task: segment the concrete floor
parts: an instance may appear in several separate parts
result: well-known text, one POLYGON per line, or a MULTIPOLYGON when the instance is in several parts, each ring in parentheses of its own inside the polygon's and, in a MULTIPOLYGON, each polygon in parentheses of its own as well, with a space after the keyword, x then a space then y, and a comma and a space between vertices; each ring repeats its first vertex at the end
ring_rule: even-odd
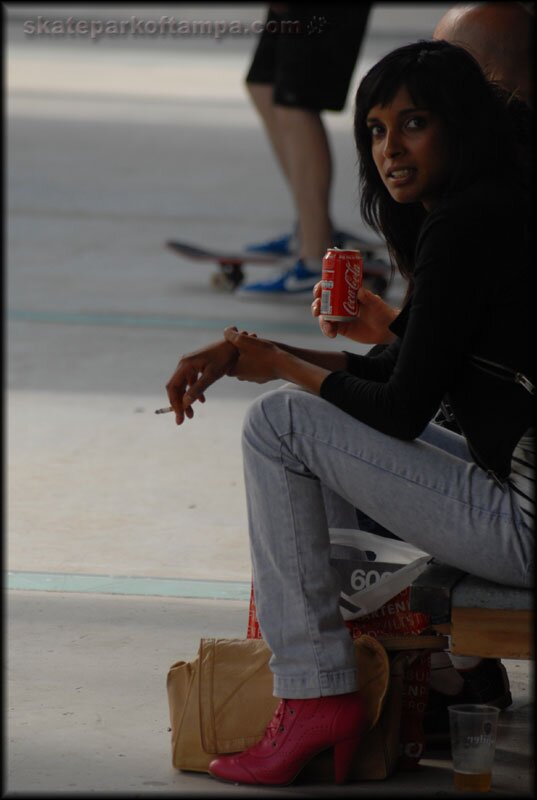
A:
MULTIPOLYGON (((284 789, 272 790, 230 786, 205 775, 175 771, 171 764, 168 709, 165 682, 168 667, 176 661, 195 658, 200 636, 243 637, 246 629, 247 603, 243 601, 223 601, 26 591, 11 592, 7 605, 9 650, 8 677, 8 796, 111 793, 132 796, 170 794, 187 797, 194 796, 357 797, 455 797, 449 748, 428 749, 417 772, 397 774, 387 781, 360 783, 337 787, 301 782, 284 789)), ((530 764, 533 750, 530 735, 532 701, 529 695, 529 662, 506 661, 515 703, 502 713, 493 776, 492 797, 531 797, 530 764)))
MULTIPOLYGON (((321 339, 305 298, 251 303, 210 289, 210 267, 182 261, 164 248, 165 239, 181 236, 195 242, 236 248, 290 228, 293 207, 241 83, 255 42, 251 36, 216 41, 193 37, 180 40, 145 38, 24 37, 23 22, 33 16, 66 17, 70 7, 6 5, 7 219, 7 352, 6 725, 5 796, 108 794, 248 797, 253 791, 221 784, 204 775, 177 773, 171 766, 165 681, 168 668, 177 659, 195 657, 200 636, 245 636, 250 573, 240 455, 240 427, 247 406, 265 388, 224 379, 213 388, 192 422, 177 430, 169 416, 155 417, 152 410, 166 403, 164 387, 180 355, 217 338, 229 322, 301 346, 332 349, 334 343, 321 339)), ((530 796, 532 773, 530 664, 507 661, 515 702, 503 715, 492 792, 498 796, 530 796)), ((430 32, 446 4, 385 6, 377 4, 349 96, 364 70, 387 50, 430 32)), ((416 774, 398 774, 387 782, 330 788, 330 796, 452 796, 449 751, 428 752, 416 774)), ((336 165, 332 213, 340 226, 359 231, 351 102, 343 113, 326 115, 336 165)), ((75 6, 72 14, 157 18, 171 7, 75 6)), ((324 796, 328 787, 297 783, 273 796, 324 796)), ((228 18, 262 19, 262 6, 225 7, 228 18)), ((402 287, 395 281, 387 298, 398 303, 402 287)), ((200 7, 183 7, 184 18, 199 18, 200 7)), ((271 790, 261 789, 252 794, 272 796, 271 790)))

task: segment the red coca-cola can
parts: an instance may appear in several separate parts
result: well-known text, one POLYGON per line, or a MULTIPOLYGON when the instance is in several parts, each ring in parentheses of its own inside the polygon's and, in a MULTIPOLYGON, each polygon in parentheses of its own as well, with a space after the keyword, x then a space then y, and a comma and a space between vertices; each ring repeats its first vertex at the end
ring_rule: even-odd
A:
POLYGON ((363 270, 363 259, 359 250, 342 250, 338 248, 329 248, 323 258, 322 271, 321 314, 326 320, 339 321, 346 321, 358 315, 359 302, 357 298, 357 293, 362 284, 363 270))

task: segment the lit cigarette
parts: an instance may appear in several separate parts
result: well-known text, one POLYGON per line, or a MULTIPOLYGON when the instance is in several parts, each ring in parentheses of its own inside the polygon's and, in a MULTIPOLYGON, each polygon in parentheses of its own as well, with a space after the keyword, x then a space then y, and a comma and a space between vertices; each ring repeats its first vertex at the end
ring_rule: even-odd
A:
POLYGON ((169 406, 168 407, 156 409, 154 413, 157 414, 161 414, 166 413, 173 412, 173 407, 169 406))

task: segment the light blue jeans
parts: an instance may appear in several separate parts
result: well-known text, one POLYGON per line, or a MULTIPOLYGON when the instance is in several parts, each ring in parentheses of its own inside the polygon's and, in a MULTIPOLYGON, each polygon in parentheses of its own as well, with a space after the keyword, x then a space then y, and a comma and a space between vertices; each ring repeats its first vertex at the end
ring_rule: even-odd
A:
POLYGON ((506 487, 504 491, 472 461, 464 438, 433 423, 414 441, 403 441, 374 430, 314 394, 286 386, 261 396, 250 408, 243 427, 243 452, 255 599, 261 632, 273 654, 270 664, 274 677, 274 696, 289 698, 308 698, 354 691, 357 687, 354 647, 339 610, 339 578, 329 562, 329 526, 356 528, 356 507, 404 540, 447 563, 481 577, 512 586, 529 587, 532 581, 533 532, 525 525, 514 494, 506 487))

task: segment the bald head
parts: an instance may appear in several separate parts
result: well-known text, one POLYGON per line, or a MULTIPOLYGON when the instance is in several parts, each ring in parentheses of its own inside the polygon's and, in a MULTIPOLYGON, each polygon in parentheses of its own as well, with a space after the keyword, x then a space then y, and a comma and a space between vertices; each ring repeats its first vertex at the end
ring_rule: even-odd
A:
POLYGON ((531 87, 530 68, 532 40, 532 15, 520 2, 494 3, 476 3, 455 5, 440 19, 433 33, 433 39, 442 39, 465 48, 474 56, 489 79, 498 82, 508 90, 516 93, 521 99, 531 103, 531 87))

